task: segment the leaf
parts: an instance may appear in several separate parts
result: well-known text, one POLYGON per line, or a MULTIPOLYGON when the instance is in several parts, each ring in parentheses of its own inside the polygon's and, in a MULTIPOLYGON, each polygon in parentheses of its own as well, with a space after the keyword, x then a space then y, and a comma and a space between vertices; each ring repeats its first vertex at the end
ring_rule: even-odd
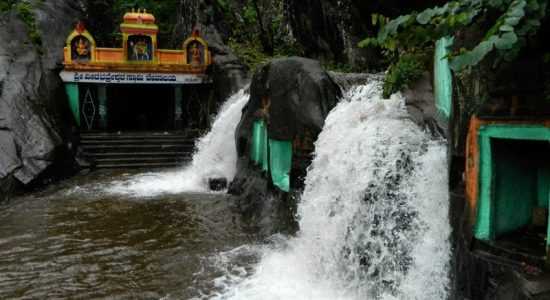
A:
POLYGON ((506 14, 510 17, 523 18, 523 17, 525 14, 524 9, 523 9, 526 4, 526 3, 524 0, 519 2, 514 6, 511 8, 513 9, 506 14))
POLYGON ((377 25, 378 18, 378 14, 371 14, 371 21, 372 25, 377 25))
POLYGON ((468 66, 472 66, 478 64, 493 48, 493 43, 489 41, 483 41, 476 46, 473 50, 464 52, 450 60, 449 65, 452 70, 457 71, 462 69, 468 66))
POLYGON ((468 24, 469 23, 468 21, 469 17, 468 19, 468 14, 465 12, 461 12, 463 13, 458 14, 456 20, 457 18, 457 21, 464 25, 468 24))
POLYGON ((469 63, 470 65, 474 65, 480 62, 493 48, 493 43, 492 43, 488 41, 483 41, 475 47, 474 48, 471 52, 472 55, 471 55, 469 63))
POLYGON ((520 20, 520 18, 516 17, 507 17, 505 20, 505 24, 508 25, 509 25, 513 26, 518 24, 520 20))
POLYGON ((506 32, 512 31, 515 29, 510 25, 506 24, 499 27, 500 32, 501 31, 506 32))
POLYGON ((380 25, 385 25, 387 22, 387 18, 382 15, 379 15, 379 19, 378 17, 379 21, 378 19, 380 25))
POLYGON ((381 42, 386 39, 387 35, 394 35, 400 25, 408 21, 411 17, 411 15, 402 15, 397 18, 392 20, 385 25, 380 28, 378 36, 378 41, 381 42))
POLYGON ((507 32, 503 34, 502 34, 500 38, 495 43, 495 47, 502 50, 511 49, 513 45, 517 42, 517 37, 515 33, 513 32, 507 32))
POLYGON ((433 11, 431 9, 427 9, 417 15, 416 20, 419 23, 424 25, 428 23, 434 15, 433 11))
POLYGON ((533 12, 538 10, 540 6, 539 5, 537 0, 529 0, 526 5, 525 10, 528 12, 533 12))
POLYGON ((499 40, 499 36, 495 35, 490 36, 487 40, 488 42, 489 40, 489 42, 494 44, 495 43, 499 40))
POLYGON ((366 38, 358 43, 357 46, 361 48, 366 47, 372 45, 374 46, 378 44, 377 39, 375 38, 366 38))

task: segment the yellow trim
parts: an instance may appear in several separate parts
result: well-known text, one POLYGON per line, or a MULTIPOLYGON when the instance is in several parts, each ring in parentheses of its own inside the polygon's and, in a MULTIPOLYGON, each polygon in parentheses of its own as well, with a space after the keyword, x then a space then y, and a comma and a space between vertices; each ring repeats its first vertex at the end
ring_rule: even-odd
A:
POLYGON ((125 29, 135 29, 140 30, 138 29, 153 30, 158 30, 158 26, 155 24, 139 24, 127 23, 123 23, 119 25, 122 30, 125 29))
POLYGON ((203 52, 204 58, 204 65, 210 65, 209 56, 208 44, 207 43, 202 37, 198 36, 197 37, 191 36, 184 41, 183 46, 183 53, 184 63, 185 65, 189 65, 187 61, 188 61, 187 52, 187 48, 190 42, 195 41, 199 42, 204 48, 204 54, 203 52))
POLYGON ((95 40, 91 34, 86 30, 85 29, 83 33, 79 33, 77 30, 73 30, 66 40, 66 47, 68 50, 68 62, 72 62, 71 47, 71 43, 73 39, 79 36, 83 36, 88 39, 91 45, 90 46, 91 55, 90 58, 90 62, 94 62, 96 58, 95 53, 96 44, 95 40))

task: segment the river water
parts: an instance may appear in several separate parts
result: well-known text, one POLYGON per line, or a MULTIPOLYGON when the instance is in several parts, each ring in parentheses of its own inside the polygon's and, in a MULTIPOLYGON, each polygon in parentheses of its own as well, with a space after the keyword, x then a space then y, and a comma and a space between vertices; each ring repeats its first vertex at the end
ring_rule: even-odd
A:
POLYGON ((205 178, 223 176, 230 179, 234 176, 236 158, 233 134, 248 96, 241 90, 224 105, 210 132, 197 143, 198 150, 191 164, 178 170, 132 174, 123 171, 95 172, 77 177, 42 191, 13 200, 0 209, 0 298, 58 298, 165 299, 443 299, 449 298, 449 238, 446 147, 444 141, 419 128, 409 119, 402 96, 394 95, 389 99, 382 99, 380 82, 351 88, 329 115, 316 144, 316 153, 308 172, 298 209, 300 231, 294 236, 260 236, 248 228, 236 211, 235 199, 222 193, 208 192, 205 178))
MULTIPOLYGON (((143 197, 122 195, 113 195, 102 188, 130 174, 124 171, 103 171, 77 177, 39 192, 16 199, 0 207, 0 299, 56 299, 60 298, 77 299, 105 298, 118 299, 159 299, 169 295, 174 299, 186 299, 200 297, 201 293, 210 293, 217 290, 212 281, 221 275, 208 266, 220 251, 228 251, 244 244, 256 244, 255 235, 247 231, 241 222, 232 198, 222 194, 188 193, 177 193, 143 197)), ((138 175, 163 176, 165 171, 138 175)))

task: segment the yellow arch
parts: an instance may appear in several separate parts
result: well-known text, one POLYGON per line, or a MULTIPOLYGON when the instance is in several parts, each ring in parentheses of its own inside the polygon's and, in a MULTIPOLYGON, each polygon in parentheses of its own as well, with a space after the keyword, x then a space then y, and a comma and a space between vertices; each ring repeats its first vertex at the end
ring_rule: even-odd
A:
POLYGON ((187 48, 189 44, 190 43, 195 41, 200 43, 204 48, 204 54, 203 52, 204 58, 204 65, 210 65, 210 58, 209 54, 208 45, 207 43, 202 37, 198 36, 191 36, 184 41, 183 46, 183 52, 184 64, 188 66, 188 57, 187 48))
POLYGON ((90 62, 95 61, 95 54, 96 44, 95 40, 91 34, 86 30, 83 31, 85 32, 80 33, 76 30, 73 30, 66 40, 66 48, 68 49, 69 53, 69 54, 66 60, 69 62, 73 60, 70 54, 71 47, 71 43, 74 38, 80 36, 87 38, 90 43, 90 49, 91 53, 90 62))

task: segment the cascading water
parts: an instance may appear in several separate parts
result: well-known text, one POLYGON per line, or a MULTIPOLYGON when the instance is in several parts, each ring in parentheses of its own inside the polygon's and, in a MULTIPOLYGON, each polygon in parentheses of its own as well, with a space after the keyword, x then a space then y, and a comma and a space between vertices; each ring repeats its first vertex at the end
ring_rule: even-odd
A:
POLYGON ((449 279, 448 275, 450 252, 449 236, 446 150, 444 142, 433 138, 409 119, 402 96, 394 95, 389 99, 381 99, 380 83, 376 82, 352 88, 338 105, 332 110, 316 143, 316 154, 306 178, 305 189, 299 204, 300 232, 293 238, 278 240, 267 246, 241 248, 220 254, 219 260, 223 266, 235 255, 242 257, 244 251, 260 260, 254 268, 227 268, 227 273, 216 281, 220 292, 206 297, 222 299, 447 299, 449 291, 449 279))
POLYGON ((182 170, 170 172, 140 174, 114 183, 107 188, 109 193, 139 196, 151 196, 161 194, 169 194, 185 192, 208 192, 207 178, 225 178, 230 182, 235 175, 237 154, 234 138, 234 131, 241 117, 242 109, 247 102, 249 97, 245 87, 228 99, 220 109, 218 114, 214 120, 210 131, 196 142, 196 149, 191 163, 182 170))

